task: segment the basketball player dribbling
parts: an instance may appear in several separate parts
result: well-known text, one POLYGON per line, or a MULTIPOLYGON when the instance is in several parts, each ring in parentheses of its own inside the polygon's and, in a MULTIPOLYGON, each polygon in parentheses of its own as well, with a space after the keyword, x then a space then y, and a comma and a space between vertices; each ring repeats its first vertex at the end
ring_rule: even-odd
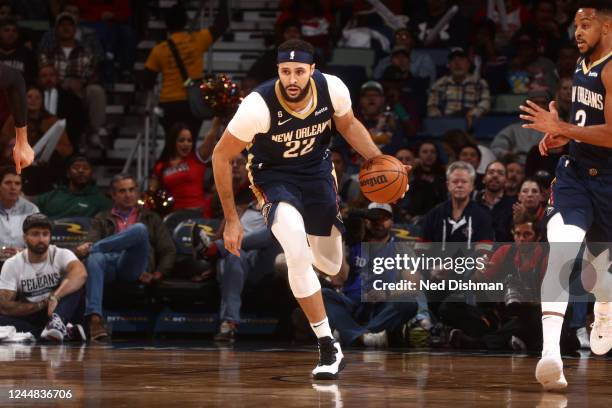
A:
MULTIPOLYGON (((584 1, 575 16, 575 36, 581 56, 578 60, 573 81, 572 96, 571 124, 560 120, 553 101, 547 111, 528 101, 526 106, 520 106, 523 113, 520 117, 529 122, 522 127, 535 129, 546 134, 539 146, 542 154, 546 155, 549 149, 569 144, 569 155, 561 158, 556 169, 556 177, 552 184, 552 193, 548 211, 551 216, 547 225, 547 234, 551 247, 546 274, 542 284, 542 309, 543 347, 542 356, 536 367, 536 377, 545 389, 559 389, 567 386, 560 354, 559 340, 569 295, 567 290, 569 271, 584 239, 587 243, 584 257, 589 263, 598 255, 605 256, 607 266, 610 252, 596 249, 593 242, 612 242, 612 63, 612 1, 584 1)), ((595 296, 595 318, 590 337, 591 350, 596 354, 606 354, 612 347, 612 278, 606 268, 598 272, 596 281, 591 291, 595 296)))
POLYGON ((262 84, 245 98, 215 148, 212 161, 215 181, 226 221, 224 243, 228 251, 238 257, 243 235, 243 229, 236 211, 232 189, 231 159, 246 148, 249 152, 247 167, 253 192, 263 206, 262 210, 268 226, 281 245, 285 253, 290 288, 304 312, 318 340, 319 362, 312 372, 314 379, 336 379, 344 366, 343 355, 339 343, 334 340, 328 321, 321 294, 321 287, 313 266, 328 275, 336 275, 341 267, 343 254, 341 233, 343 226, 338 207, 337 188, 328 146, 334 127, 360 155, 367 160, 381 154, 363 125, 354 117, 348 89, 339 78, 319 72, 313 63, 314 48, 303 40, 289 40, 278 47, 278 77, 262 84))
POLYGON ((15 145, 13 149, 13 156, 17 173, 20 174, 22 169, 28 166, 33 162, 34 156, 34 151, 28 143, 26 122, 27 118, 27 104, 25 86, 24 80, 20 72, 6 65, 0 64, 0 90, 4 90, 7 96, 10 109, 15 121, 16 137, 15 145))

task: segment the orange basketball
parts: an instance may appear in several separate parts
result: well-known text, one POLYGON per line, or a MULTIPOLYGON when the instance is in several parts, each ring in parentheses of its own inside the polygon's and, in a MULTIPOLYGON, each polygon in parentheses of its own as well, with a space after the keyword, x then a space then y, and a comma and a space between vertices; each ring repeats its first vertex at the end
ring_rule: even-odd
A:
POLYGON ((360 170, 359 174, 360 188, 366 198, 373 202, 382 203, 391 203, 396 201, 406 192, 408 184, 408 175, 404 166, 399 160, 392 156, 386 155, 381 155, 367 161, 360 170))

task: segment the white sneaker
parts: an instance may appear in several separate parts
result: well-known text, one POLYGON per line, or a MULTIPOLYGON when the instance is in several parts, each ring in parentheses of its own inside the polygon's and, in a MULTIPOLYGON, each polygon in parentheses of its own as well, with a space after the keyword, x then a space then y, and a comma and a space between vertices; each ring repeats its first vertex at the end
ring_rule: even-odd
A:
POLYGON ((63 341, 67 334, 67 330, 65 325, 61 319, 57 314, 53 313, 46 326, 40 335, 41 339, 56 342, 63 342, 63 341))
POLYGON ((362 341, 365 346, 369 347, 384 348, 388 347, 388 338, 386 330, 376 333, 364 333, 362 341))
POLYGON ((318 364, 312 371, 312 375, 314 379, 323 380, 337 380, 339 372, 345 367, 344 357, 340 347, 340 344, 331 337, 325 337, 318 339, 319 352, 320 356, 318 364))
POLYGON ((540 359, 536 367, 535 375, 538 382, 542 385, 545 390, 555 390, 562 389, 567 387, 567 382, 564 376, 563 369, 563 363, 561 357, 557 355, 558 356, 545 356, 540 359))
POLYGON ((594 354, 601 355, 605 354, 612 349, 612 316, 606 313, 596 313, 594 322, 591 326, 590 345, 591 350, 594 354))
POLYGON ((582 327, 576 330, 576 336, 580 344, 580 348, 583 349, 590 349, 590 345, 589 336, 586 327, 582 327))

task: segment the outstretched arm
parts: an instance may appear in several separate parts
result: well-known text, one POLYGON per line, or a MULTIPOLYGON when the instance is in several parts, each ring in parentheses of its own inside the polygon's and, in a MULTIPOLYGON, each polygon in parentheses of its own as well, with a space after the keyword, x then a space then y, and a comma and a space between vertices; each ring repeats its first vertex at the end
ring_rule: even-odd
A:
POLYGON ((25 84, 23 77, 20 72, 3 64, 0 68, 0 89, 5 90, 10 108, 15 121, 16 141, 13 151, 13 156, 18 175, 21 173, 21 169, 30 165, 33 161, 34 157, 34 153, 28 142, 26 125, 27 115, 27 106, 25 84))
POLYGON ((527 101, 527 106, 520 107, 524 114, 520 115, 520 118, 531 122, 522 126, 525 128, 530 128, 538 130, 544 133, 548 133, 554 136, 561 136, 578 141, 602 147, 612 148, 612 119, 612 66, 606 65, 601 75, 604 86, 606 90, 606 96, 604 106, 609 108, 604 110, 605 120, 606 123, 600 125, 586 126, 574 125, 560 120, 556 112, 548 111, 540 107, 531 101, 527 101))

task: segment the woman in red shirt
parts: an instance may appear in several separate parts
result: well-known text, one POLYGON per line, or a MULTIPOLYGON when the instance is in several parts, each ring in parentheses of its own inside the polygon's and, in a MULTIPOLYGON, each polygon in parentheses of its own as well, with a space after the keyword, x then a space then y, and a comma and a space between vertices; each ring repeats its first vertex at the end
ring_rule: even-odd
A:
POLYGON ((221 120, 215 117, 209 130, 200 146, 196 150, 192 135, 187 124, 178 123, 173 126, 168 136, 166 144, 160 158, 154 166, 153 175, 150 185, 150 190, 155 191, 162 187, 166 189, 174 199, 174 210, 191 209, 202 210, 203 216, 208 218, 212 217, 210 205, 212 197, 204 192, 204 182, 207 168, 205 164, 212 152, 221 124, 221 120))

